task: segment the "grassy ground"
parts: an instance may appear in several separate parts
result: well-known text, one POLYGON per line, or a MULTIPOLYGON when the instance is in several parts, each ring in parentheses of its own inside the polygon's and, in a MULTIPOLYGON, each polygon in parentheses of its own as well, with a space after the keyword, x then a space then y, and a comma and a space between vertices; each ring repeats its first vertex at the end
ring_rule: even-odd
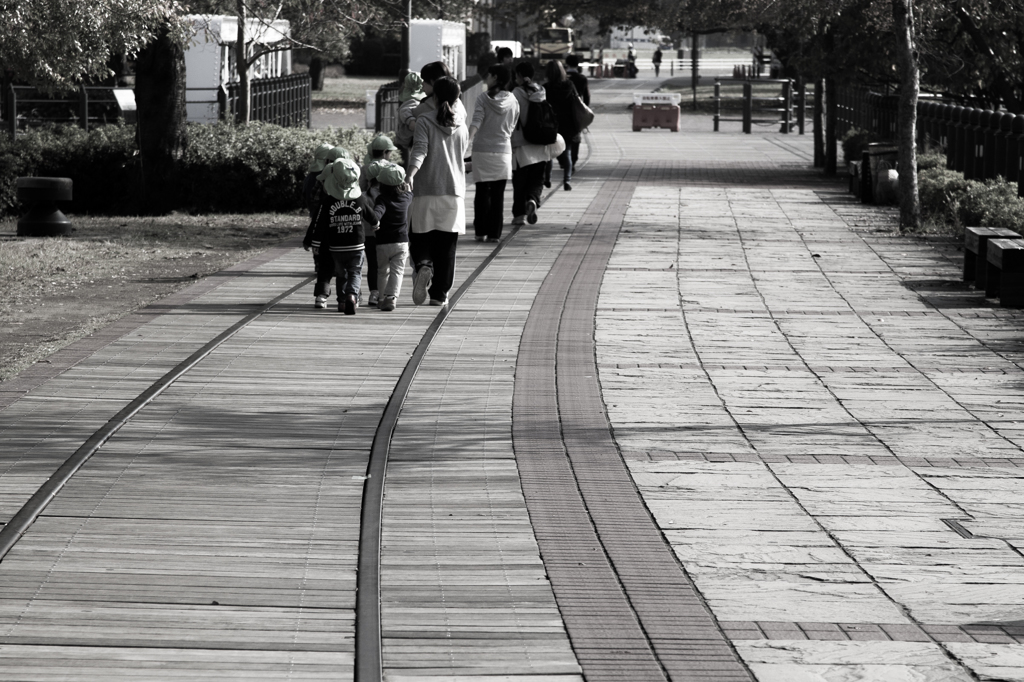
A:
POLYGON ((32 363, 42 361, 53 352, 128 313, 271 246, 288 237, 303 234, 309 218, 298 214, 273 214, 192 216, 176 214, 155 218, 69 216, 77 231, 69 238, 15 239, 16 221, 0 221, 0 382, 11 377, 32 363))
POLYGON ((324 90, 312 92, 313 106, 318 108, 359 107, 364 107, 366 103, 366 90, 376 90, 383 84, 395 80, 379 77, 350 76, 352 77, 325 78, 324 90))

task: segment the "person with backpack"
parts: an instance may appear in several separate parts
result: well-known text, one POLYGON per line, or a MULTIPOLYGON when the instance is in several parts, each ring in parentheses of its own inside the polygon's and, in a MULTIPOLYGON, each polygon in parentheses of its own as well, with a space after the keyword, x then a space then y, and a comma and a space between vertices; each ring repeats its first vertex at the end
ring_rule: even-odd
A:
POLYGON ((547 101, 545 89, 533 82, 534 68, 530 62, 519 62, 514 69, 517 86, 513 91, 520 110, 519 124, 511 139, 514 159, 513 170, 513 225, 536 224, 546 166, 550 158, 547 146, 556 142, 558 136, 557 123, 554 111, 547 101))
MULTIPOLYGON (((569 191, 573 188, 570 183, 573 172, 573 163, 571 153, 571 146, 574 142, 578 148, 581 132, 576 117, 574 104, 578 94, 574 85, 569 79, 560 61, 552 60, 546 66, 545 74, 547 79, 544 87, 547 101, 551 104, 556 117, 558 134, 562 136, 566 144, 566 149, 556 158, 563 171, 564 190, 569 191)), ((549 161, 546 170, 546 185, 550 185, 551 161, 549 161)))

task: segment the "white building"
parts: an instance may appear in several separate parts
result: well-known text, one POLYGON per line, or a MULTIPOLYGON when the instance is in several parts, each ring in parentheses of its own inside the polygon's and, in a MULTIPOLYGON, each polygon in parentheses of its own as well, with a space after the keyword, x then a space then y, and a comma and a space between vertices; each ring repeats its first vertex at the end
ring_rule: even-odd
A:
MULTIPOLYGON (((187 19, 191 21, 193 32, 191 43, 185 53, 186 77, 186 107, 188 121, 215 122, 220 117, 216 94, 220 86, 237 81, 235 50, 238 32, 238 17, 221 15, 190 15, 187 19)), ((290 23, 284 19, 272 22, 249 18, 246 23, 246 38, 261 45, 272 46, 280 43, 290 37, 290 23)), ((286 49, 264 54, 250 68, 251 79, 283 76, 291 74, 291 51, 286 49)))

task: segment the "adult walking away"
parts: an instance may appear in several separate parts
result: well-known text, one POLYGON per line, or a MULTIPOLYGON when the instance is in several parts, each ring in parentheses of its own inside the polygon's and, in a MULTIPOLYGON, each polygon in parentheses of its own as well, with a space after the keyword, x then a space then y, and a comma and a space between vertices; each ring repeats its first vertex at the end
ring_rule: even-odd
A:
POLYGON ((655 70, 655 74, 656 78, 660 76, 660 67, 662 62, 663 54, 659 45, 655 51, 652 57, 652 62, 655 70))
POLYGON ((637 53, 632 43, 628 44, 627 60, 628 78, 636 78, 638 71, 636 64, 637 57, 637 53))
POLYGON ((501 64, 489 67, 485 82, 487 89, 484 95, 477 99, 469 131, 473 163, 473 179, 476 185, 474 227, 476 241, 499 241, 502 233, 503 223, 504 194, 508 180, 512 178, 512 154, 511 137, 519 117, 519 105, 517 99, 506 89, 511 76, 509 69, 501 64))
MULTIPOLYGON (((566 57, 566 74, 568 79, 572 82, 583 102, 589 106, 591 101, 589 87, 588 78, 578 70, 580 61, 577 55, 571 54, 566 57)), ((565 140, 570 150, 574 172, 578 165, 579 152, 581 141, 581 135, 571 140, 565 140)))
POLYGON ((413 303, 421 306, 429 297, 430 305, 445 306, 454 280, 458 234, 465 234, 465 158, 468 147, 468 132, 463 108, 459 105, 460 87, 451 77, 440 77, 432 83, 432 97, 435 115, 417 117, 407 182, 413 192, 411 211, 411 231, 418 236, 410 245, 415 266, 413 303))
POLYGON ((519 62, 515 68, 515 79, 518 86, 512 91, 520 107, 519 124, 511 139, 513 150, 513 225, 522 225, 525 221, 534 224, 538 221, 537 212, 540 201, 546 166, 550 158, 547 147, 543 144, 532 143, 526 140, 523 131, 529 120, 531 107, 546 102, 545 89, 533 82, 534 68, 530 62, 519 62))
MULTIPOLYGON (((556 116, 558 132, 563 138, 567 148, 558 155, 557 160, 563 171, 563 186, 566 191, 573 189, 570 183, 573 172, 573 165, 570 146, 574 141, 578 147, 581 131, 576 118, 574 104, 577 93, 575 86, 568 78, 560 61, 552 60, 546 66, 546 82, 544 86, 547 101, 551 104, 556 116)), ((551 171, 546 170, 547 178, 551 171)))

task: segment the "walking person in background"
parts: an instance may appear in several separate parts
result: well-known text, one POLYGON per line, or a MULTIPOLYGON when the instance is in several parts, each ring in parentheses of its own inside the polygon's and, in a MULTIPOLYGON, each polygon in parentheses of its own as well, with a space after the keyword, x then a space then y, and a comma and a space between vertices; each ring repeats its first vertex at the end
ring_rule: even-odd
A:
MULTIPOLYGON (((563 188, 569 192, 572 188, 570 183, 573 171, 570 145, 575 142, 578 147, 580 139, 580 129, 575 117, 574 102, 577 92, 573 83, 569 80, 560 61, 552 60, 545 66, 546 82, 544 87, 547 101, 551 104, 556 116, 558 134, 562 136, 566 144, 566 149, 556 158, 563 171, 563 188)), ((551 162, 547 162, 550 169, 551 162)))
POLYGON ((430 305, 442 306, 447 304, 448 294, 454 281, 458 235, 465 233, 465 157, 468 150, 468 133, 464 111, 459 99, 461 92, 458 82, 445 75, 433 81, 431 98, 434 114, 418 116, 406 182, 413 191, 411 211, 411 230, 418 237, 410 244, 415 267, 413 303, 421 306, 429 297, 430 305))
POLYGON ((511 137, 519 117, 519 105, 516 99, 506 88, 511 76, 509 69, 502 65, 494 65, 489 68, 485 81, 487 89, 477 100, 469 130, 469 138, 472 149, 473 178, 476 185, 474 227, 476 241, 499 241, 502 233, 504 198, 507 181, 512 178, 512 154, 511 137))
POLYGON ((653 54, 652 61, 655 71, 656 79, 660 74, 660 67, 662 62, 663 54, 659 45, 653 54))
MULTIPOLYGON (((584 104, 590 106, 590 95, 588 79, 584 74, 579 71, 579 57, 576 55, 569 55, 566 59, 566 74, 568 79, 572 82, 584 104)), ((582 130, 581 133, 571 140, 565 140, 569 148, 574 171, 577 167, 582 134, 582 130)))
POLYGON ((637 57, 637 53, 632 43, 628 43, 627 60, 628 78, 636 78, 638 71, 636 64, 637 57))
POLYGON ((545 89, 533 82, 534 68, 530 62, 519 62, 515 68, 515 79, 518 86, 512 91, 520 108, 519 125, 511 139, 514 157, 513 170, 513 225, 522 225, 525 221, 533 225, 538 221, 537 212, 540 202, 546 166, 550 158, 545 144, 531 142, 526 139, 524 131, 531 115, 536 115, 541 112, 530 113, 533 106, 539 107, 546 102, 545 89))

